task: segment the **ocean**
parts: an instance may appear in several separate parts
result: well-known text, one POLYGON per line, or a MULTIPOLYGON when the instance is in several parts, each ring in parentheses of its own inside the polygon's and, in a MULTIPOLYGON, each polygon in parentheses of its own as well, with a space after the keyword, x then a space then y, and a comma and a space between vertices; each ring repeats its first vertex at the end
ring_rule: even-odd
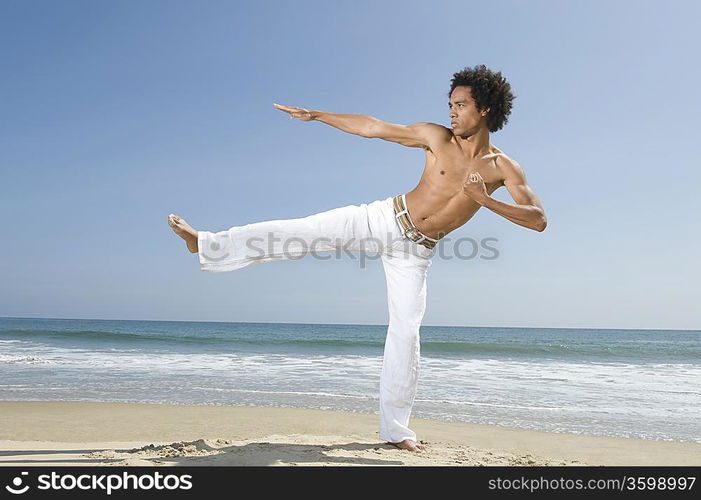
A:
MULTIPOLYGON (((156 403, 206 405, 295 407, 376 413, 378 408, 378 388, 386 326, 372 325, 254 323, 19 318, 0 318, 0 401, 76 401, 156 403)), ((477 423, 558 432, 701 443, 701 331, 452 327, 421 326, 420 381, 412 417, 477 423)))

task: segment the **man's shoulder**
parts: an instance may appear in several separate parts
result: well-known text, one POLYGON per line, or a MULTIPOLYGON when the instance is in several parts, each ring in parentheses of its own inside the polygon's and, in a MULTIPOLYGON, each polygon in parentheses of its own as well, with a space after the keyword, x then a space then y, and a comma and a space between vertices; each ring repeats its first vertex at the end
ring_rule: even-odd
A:
POLYGON ((494 159, 496 167, 500 174, 501 180, 501 185, 504 185, 505 181, 510 178, 514 179, 523 176, 523 170, 520 164, 514 159, 497 147, 491 144, 491 153, 495 155, 494 159))
POLYGON ((450 129, 442 125, 431 122, 417 122, 408 126, 415 129, 420 130, 424 133, 447 137, 452 133, 450 129))
POLYGON ((521 168, 520 164, 516 160, 505 153, 496 146, 492 145, 491 148, 491 153, 495 155, 495 162, 498 168, 506 170, 513 170, 515 169, 520 170, 521 168))
POLYGON ((419 131, 426 144, 424 147, 427 151, 432 151, 434 152, 452 139, 452 131, 442 125, 430 122, 418 122, 407 126, 419 131))
POLYGON ((418 127, 434 129, 451 130, 446 127, 442 125, 436 123, 430 122, 415 122, 408 126, 413 127, 418 127))

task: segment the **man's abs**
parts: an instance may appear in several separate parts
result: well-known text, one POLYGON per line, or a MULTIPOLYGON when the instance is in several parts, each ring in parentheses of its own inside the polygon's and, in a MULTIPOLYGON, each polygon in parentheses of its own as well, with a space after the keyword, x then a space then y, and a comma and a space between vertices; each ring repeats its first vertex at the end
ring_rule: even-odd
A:
POLYGON ((412 220, 417 228, 425 235, 435 239, 440 239, 452 231, 460 227, 470 220, 481 206, 469 198, 461 190, 453 193, 443 191, 439 193, 428 189, 423 189, 420 185, 405 195, 408 210, 412 220))

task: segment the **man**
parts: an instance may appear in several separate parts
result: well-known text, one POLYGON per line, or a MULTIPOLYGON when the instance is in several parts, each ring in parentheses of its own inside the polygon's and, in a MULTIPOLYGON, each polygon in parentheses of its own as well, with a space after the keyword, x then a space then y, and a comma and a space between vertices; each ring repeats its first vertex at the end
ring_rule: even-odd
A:
POLYGON ((426 162, 423 174, 417 186, 410 192, 370 203, 337 208, 302 218, 260 222, 218 232, 196 231, 181 218, 171 213, 168 224, 185 240, 189 251, 199 254, 201 270, 208 272, 225 272, 268 261, 289 259, 318 250, 350 249, 360 251, 371 249, 380 253, 386 275, 389 319, 380 384, 380 438, 400 448, 415 451, 423 448, 408 425, 418 380, 419 356, 419 330, 426 304, 426 277, 436 243, 447 234, 469 221, 482 206, 517 224, 536 231, 543 231, 548 223, 540 201, 528 184, 522 168, 491 143, 489 133, 501 129, 508 119, 514 98, 510 86, 502 76, 481 65, 454 73, 449 96, 451 128, 423 122, 406 126, 385 122, 367 115, 333 113, 275 104, 276 108, 302 121, 319 121, 349 133, 368 138, 378 138, 425 150, 426 162), (489 196, 500 186, 505 186, 516 204, 502 202, 489 196), (387 245, 375 244, 380 236, 387 236, 387 245), (288 243, 301 243, 293 254, 288 243), (364 246, 371 239, 375 245, 364 246))

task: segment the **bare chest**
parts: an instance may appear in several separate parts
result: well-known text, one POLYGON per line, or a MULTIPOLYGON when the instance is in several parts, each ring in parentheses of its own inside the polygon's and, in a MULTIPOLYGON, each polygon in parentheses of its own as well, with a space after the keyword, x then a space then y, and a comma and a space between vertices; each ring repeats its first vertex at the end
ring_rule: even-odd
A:
POLYGON ((479 173, 483 179, 488 191, 492 191, 502 185, 502 176, 494 158, 485 160, 477 159, 469 159, 464 156, 461 151, 444 151, 439 156, 427 149, 426 154, 426 164, 424 175, 428 177, 431 183, 439 186, 444 185, 461 186, 471 173, 479 173))

